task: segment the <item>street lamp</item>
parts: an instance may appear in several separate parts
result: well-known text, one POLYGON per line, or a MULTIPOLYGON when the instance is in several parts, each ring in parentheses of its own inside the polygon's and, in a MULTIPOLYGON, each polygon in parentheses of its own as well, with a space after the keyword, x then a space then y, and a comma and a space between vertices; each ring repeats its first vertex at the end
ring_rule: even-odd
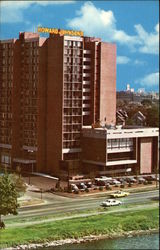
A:
MULTIPOLYGON (((31 164, 31 173, 33 173, 33 161, 31 164)), ((28 150, 28 153, 33 153, 35 151, 31 150, 28 150)), ((29 185, 30 183, 30 173, 29 175, 29 185)), ((30 157, 29 156, 29 158, 30 158, 30 157)))
MULTIPOLYGON (((31 171, 33 174, 33 161, 31 164, 31 171)), ((35 151, 31 150, 28 150, 28 153, 33 153, 35 151)), ((31 160, 32 160, 32 159, 31 158, 31 160)))
POLYGON ((156 166, 156 189, 158 186, 158 178, 157 180, 158 176, 158 166, 156 166))

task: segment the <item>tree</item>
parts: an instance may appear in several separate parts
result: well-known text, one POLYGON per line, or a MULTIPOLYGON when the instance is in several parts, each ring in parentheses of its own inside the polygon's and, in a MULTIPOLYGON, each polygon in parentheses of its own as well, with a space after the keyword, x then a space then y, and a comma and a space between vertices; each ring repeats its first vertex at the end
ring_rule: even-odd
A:
POLYGON ((141 102, 141 104, 147 106, 151 106, 152 104, 152 100, 148 99, 143 99, 141 102))
POLYGON ((146 122, 148 126, 153 127, 159 127, 159 110, 158 106, 153 105, 151 108, 148 108, 146 118, 146 122))
POLYGON ((2 221, 1 217, 2 215, 7 216, 5 215, 9 214, 17 215, 17 209, 19 206, 17 199, 18 198, 18 194, 15 187, 15 184, 11 182, 11 181, 8 174, 6 174, 6 173, 1 176, 0 177, 0 225, 3 225, 4 228, 4 224, 2 221))
POLYGON ((14 174, 10 174, 9 177, 12 183, 14 184, 16 191, 19 195, 20 197, 20 193, 24 193, 25 192, 27 187, 26 186, 26 185, 23 180, 21 176, 21 175, 14 174))

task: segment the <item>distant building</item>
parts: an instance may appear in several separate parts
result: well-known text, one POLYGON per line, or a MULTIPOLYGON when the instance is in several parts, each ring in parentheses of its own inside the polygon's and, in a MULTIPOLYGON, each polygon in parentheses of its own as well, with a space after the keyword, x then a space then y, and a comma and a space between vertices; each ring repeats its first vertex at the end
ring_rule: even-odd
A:
POLYGON ((134 123, 134 125, 143 126, 147 125, 146 124, 146 118, 142 113, 141 111, 137 111, 139 112, 135 113, 133 117, 132 118, 132 119, 134 123))
POLYGON ((123 125, 124 127, 127 118, 128 118, 127 112, 121 109, 120 109, 116 111, 116 124, 119 125, 123 125))
POLYGON ((129 102, 141 103, 141 101, 145 99, 153 101, 151 100, 155 100, 155 97, 154 99, 152 94, 146 94, 134 92, 129 91, 131 92, 123 91, 118 91, 117 94, 117 100, 121 100, 129 102))

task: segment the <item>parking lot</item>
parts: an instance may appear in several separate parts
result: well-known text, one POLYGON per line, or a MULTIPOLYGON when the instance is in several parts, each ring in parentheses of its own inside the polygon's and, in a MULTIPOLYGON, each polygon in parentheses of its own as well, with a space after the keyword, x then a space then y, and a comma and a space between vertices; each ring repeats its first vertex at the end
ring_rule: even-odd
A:
POLYGON ((72 181, 72 182, 69 186, 69 187, 68 191, 71 193, 80 194, 78 193, 89 192, 95 192, 109 190, 114 190, 126 188, 135 187, 141 187, 145 185, 155 185, 155 186, 159 184, 159 176, 155 177, 157 176, 154 174, 151 175, 131 176, 116 177, 112 178, 113 177, 102 176, 95 178, 91 181, 92 180, 87 181, 84 179, 72 181))

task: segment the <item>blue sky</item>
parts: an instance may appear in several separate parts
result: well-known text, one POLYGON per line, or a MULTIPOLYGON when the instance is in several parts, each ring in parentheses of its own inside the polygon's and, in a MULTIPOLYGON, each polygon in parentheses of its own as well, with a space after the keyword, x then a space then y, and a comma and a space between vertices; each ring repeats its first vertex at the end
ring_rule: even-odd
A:
POLYGON ((38 26, 67 29, 83 30, 86 36, 92 36, 101 37, 103 41, 116 43, 117 47, 117 90, 124 90, 128 83, 136 90, 139 88, 145 88, 146 91, 159 91, 159 5, 158 1, 114 1, 109 0, 107 1, 1 1, 0 18, 1 23, 0 28, 0 39, 18 38, 19 31, 35 31, 38 26))

